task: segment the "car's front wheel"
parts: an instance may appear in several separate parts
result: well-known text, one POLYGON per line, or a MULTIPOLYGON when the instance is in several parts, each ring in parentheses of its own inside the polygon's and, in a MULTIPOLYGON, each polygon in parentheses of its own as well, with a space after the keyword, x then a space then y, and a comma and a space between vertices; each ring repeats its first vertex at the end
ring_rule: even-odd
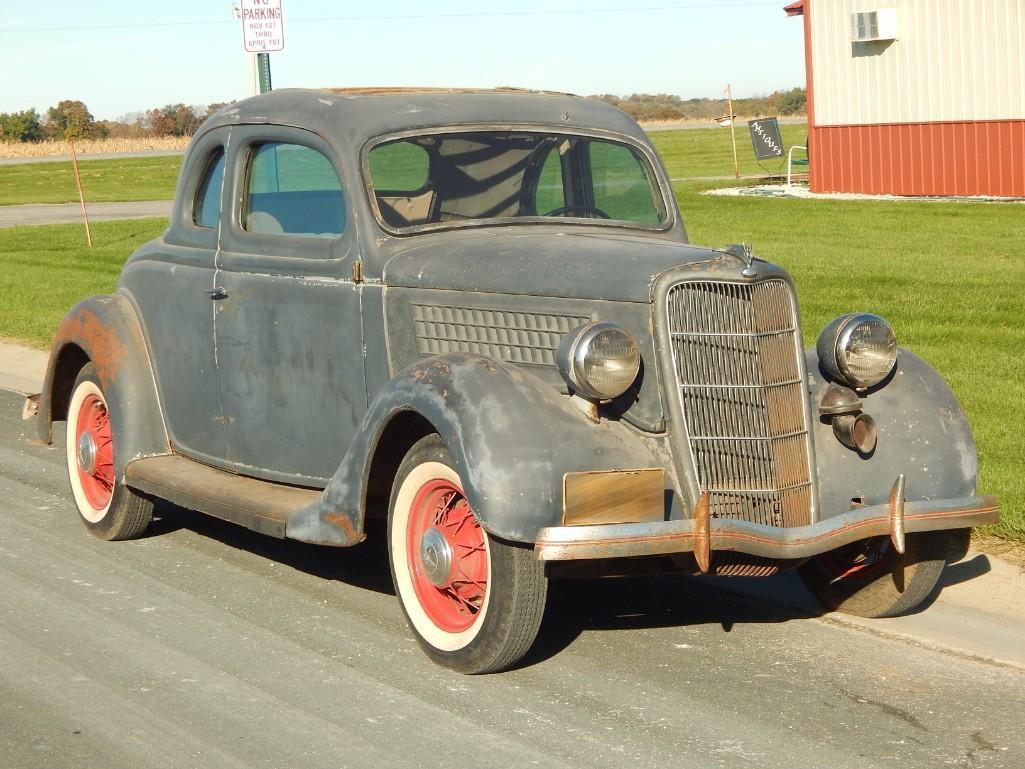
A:
POLYGON ((389 556, 394 585, 406 619, 423 649, 434 661, 462 673, 488 673, 510 668, 526 654, 536 638, 544 609, 547 585, 542 566, 530 549, 492 537, 483 528, 463 492, 461 480, 440 437, 432 434, 416 443, 406 455, 396 475, 389 510, 389 556))
POLYGON ((115 470, 115 460, 117 449, 116 416, 112 412, 91 362, 81 370, 74 384, 68 409, 66 447, 69 481, 78 512, 88 531, 95 536, 107 540, 121 540, 135 538, 143 533, 152 518, 153 502, 139 495, 117 480, 115 470))
POLYGON ((853 543, 813 558, 797 570, 810 591, 827 609, 870 618, 878 618, 896 616, 910 611, 927 599, 936 586, 945 567, 950 544, 950 534, 944 530, 907 534, 905 554, 897 554, 887 537, 877 537, 853 543))

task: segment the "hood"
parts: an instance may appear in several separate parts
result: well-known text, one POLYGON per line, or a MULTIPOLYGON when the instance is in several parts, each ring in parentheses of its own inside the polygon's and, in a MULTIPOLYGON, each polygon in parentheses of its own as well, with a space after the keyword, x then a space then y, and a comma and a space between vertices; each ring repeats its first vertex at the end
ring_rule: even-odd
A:
POLYGON ((383 279, 387 286, 583 299, 605 299, 615 301, 649 302, 650 285, 658 275, 676 266, 702 264, 721 259, 737 261, 721 252, 676 241, 624 233, 571 232, 545 227, 545 232, 524 232, 523 228, 482 229, 428 234, 395 240, 382 250, 386 260, 383 279))

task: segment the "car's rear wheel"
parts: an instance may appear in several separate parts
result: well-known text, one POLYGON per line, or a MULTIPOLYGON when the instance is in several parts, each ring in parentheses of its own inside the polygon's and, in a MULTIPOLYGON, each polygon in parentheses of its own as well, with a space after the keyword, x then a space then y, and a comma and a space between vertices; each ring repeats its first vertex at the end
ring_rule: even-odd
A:
POLYGON ((488 673, 510 668, 526 654, 536 638, 544 609, 547 587, 542 564, 535 559, 531 550, 490 536, 483 528, 464 495, 461 480, 439 435, 428 436, 414 445, 401 463, 393 486, 389 514, 389 556, 394 585, 406 619, 423 649, 436 662, 463 673, 488 673))
POLYGON ((80 372, 74 384, 68 410, 66 448, 70 486, 80 516, 88 531, 99 538, 109 540, 129 539, 141 535, 151 520, 153 508, 152 501, 135 493, 116 479, 115 462, 117 447, 117 415, 113 415, 92 364, 88 364, 80 372))
POLYGON ((945 530, 907 534, 904 555, 898 554, 892 546, 888 537, 877 537, 853 543, 813 558, 798 569, 803 582, 826 609, 871 618, 896 616, 912 610, 929 597, 942 575, 950 545, 950 535, 945 530))

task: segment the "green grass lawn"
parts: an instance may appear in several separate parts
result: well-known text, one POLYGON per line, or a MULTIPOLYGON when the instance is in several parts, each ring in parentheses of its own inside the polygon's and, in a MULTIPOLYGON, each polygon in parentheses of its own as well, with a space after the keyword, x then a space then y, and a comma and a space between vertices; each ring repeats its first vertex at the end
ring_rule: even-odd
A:
POLYGON ((15 227, 0 230, 0 337, 26 342, 33 346, 46 349, 64 313, 81 299, 97 293, 109 293, 114 289, 124 261, 138 245, 161 234, 167 226, 167 219, 141 219, 96 223, 92 225, 94 250, 87 250, 82 224, 15 227))
MULTIPOLYGON (((152 157, 81 161, 79 165, 86 202, 158 200, 172 199, 182 160, 180 156, 152 157)), ((653 132, 651 136, 673 178, 733 175, 733 160, 729 129, 716 128, 653 132)), ((36 203, 73 203, 78 199, 71 163, 67 161, 0 166, 0 205, 36 203)), ((739 124, 736 129, 740 170, 743 175, 763 174, 765 170, 786 172, 779 160, 758 166, 754 159, 746 124, 739 124)), ((807 132, 804 124, 781 125, 785 148, 805 142, 807 132)))
MULTIPOLYGON (((701 195, 710 183, 688 182, 675 185, 691 241, 716 246, 737 242, 753 243, 756 254, 787 267, 797 281, 806 341, 810 345, 825 321, 846 311, 864 310, 878 313, 893 323, 900 343, 926 359, 946 377, 959 396, 973 426, 980 451, 980 492, 999 495, 1004 518, 992 533, 1025 543, 1025 444, 1020 431, 1025 393, 1025 259, 1022 255, 1025 207, 1013 204, 806 200, 701 195)), ((80 224, 0 230, 0 335, 45 348, 62 314, 82 296, 113 290, 121 264, 136 245, 161 233, 167 220, 140 220, 94 224, 95 251, 85 249, 80 224)), ((727 175, 733 170, 728 129, 708 129, 654 134, 673 177, 727 175)), ((784 139, 795 131, 803 140, 803 126, 784 126, 784 139)))
MULTIPOLYGON (((651 132, 650 137, 662 158, 672 178, 681 178, 733 176, 734 170, 730 128, 715 128, 651 132)), ((750 137, 746 123, 736 125, 737 151, 741 175, 764 175, 768 172, 786 175, 786 156, 772 161, 763 161, 761 166, 755 161, 750 137)), ((792 145, 807 145, 807 129, 805 123, 780 125, 785 153, 792 145)), ((795 160, 804 158, 804 152, 799 150, 794 154, 795 160)), ((806 171, 806 166, 795 166, 795 171, 806 171)))
MULTIPOLYGON (((158 200, 172 199, 182 160, 180 156, 151 157, 84 161, 79 163, 84 194, 87 202, 158 200)), ((62 162, 31 163, 0 166, 0 205, 10 205, 34 203, 70 203, 79 201, 71 161, 62 162)))
MULTIPOLYGON (((172 199, 182 160, 180 156, 155 157, 81 161, 80 168, 86 202, 157 200, 172 199)), ((673 177, 727 176, 734 173, 729 129, 716 128, 653 132, 651 136, 673 177)), ((78 199, 71 163, 67 162, 27 163, 0 167, 0 205, 36 203, 73 203, 78 199)), ((741 174, 762 174, 766 168, 774 172, 780 170, 780 161, 758 165, 754 160, 746 124, 737 125, 737 142, 741 174)), ((785 148, 806 142, 805 124, 781 125, 785 148)))

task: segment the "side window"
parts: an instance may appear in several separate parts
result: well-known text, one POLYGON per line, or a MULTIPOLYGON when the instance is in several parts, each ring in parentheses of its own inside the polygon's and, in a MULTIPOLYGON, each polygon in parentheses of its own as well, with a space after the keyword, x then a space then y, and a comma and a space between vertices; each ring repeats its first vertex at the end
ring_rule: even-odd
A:
POLYGON ((245 231, 258 234, 332 238, 342 235, 345 222, 345 203, 340 182, 329 160, 320 152, 301 145, 275 142, 257 145, 250 154, 247 183, 247 193, 242 224, 245 231))
POLYGON ((376 146, 370 151, 369 158, 370 175, 379 209, 385 222, 391 226, 400 228, 430 222, 437 198, 430 184, 430 159, 424 147, 407 141, 399 141, 376 146))
POLYGON ((198 227, 214 228, 218 225, 222 184, 224 171, 225 157, 223 149, 219 148, 208 161, 193 204, 193 221, 198 227))
POLYGON ((535 210, 538 215, 542 215, 565 206, 565 199, 560 151, 558 147, 552 147, 548 152, 540 171, 535 196, 535 210))
POLYGON ((429 172, 429 158, 425 149, 417 144, 405 140, 376 146, 370 153, 369 158, 371 179, 376 191, 413 193, 419 191, 427 185, 429 172))
POLYGON ((631 148, 607 142, 592 141, 589 148, 589 153, 595 205, 612 219, 648 224, 659 224, 664 218, 654 197, 655 186, 645 172, 646 166, 631 148))

